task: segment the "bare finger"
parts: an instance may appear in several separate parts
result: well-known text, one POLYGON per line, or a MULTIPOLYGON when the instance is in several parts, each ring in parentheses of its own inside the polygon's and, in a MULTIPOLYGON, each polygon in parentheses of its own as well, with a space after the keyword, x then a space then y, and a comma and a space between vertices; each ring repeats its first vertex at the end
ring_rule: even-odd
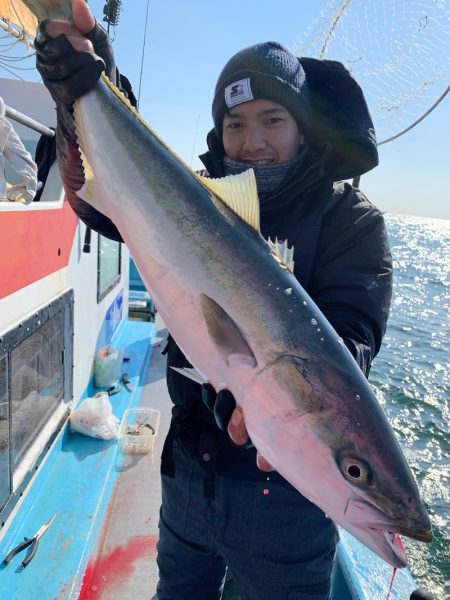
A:
POLYGON ((239 446, 242 446, 248 443, 249 439, 249 436, 245 425, 243 412, 241 408, 237 407, 233 412, 228 426, 228 433, 233 443, 239 446))
POLYGON ((258 468, 262 471, 266 472, 270 472, 274 470, 273 466, 258 452, 257 453, 257 457, 256 459, 258 468))
POLYGON ((95 26, 95 19, 87 4, 84 0, 73 0, 72 5, 72 9, 74 22, 79 30, 84 33, 89 33, 95 26))
POLYGON ((76 28, 74 24, 66 21, 58 20, 50 20, 46 25, 46 33, 50 38, 55 38, 62 34, 65 35, 75 50, 82 51, 93 52, 94 50, 92 43, 76 28))

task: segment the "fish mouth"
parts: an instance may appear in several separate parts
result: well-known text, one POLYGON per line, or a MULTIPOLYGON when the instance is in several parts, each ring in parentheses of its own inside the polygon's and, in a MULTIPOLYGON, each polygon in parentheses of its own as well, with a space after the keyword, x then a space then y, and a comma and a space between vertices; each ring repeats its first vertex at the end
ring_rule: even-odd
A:
POLYGON ((405 549, 402 542, 399 534, 388 531, 382 530, 371 530, 375 532, 375 535, 381 535, 383 544, 380 544, 381 548, 388 547, 390 550, 394 559, 395 560, 390 559, 389 562, 395 566, 399 568, 403 568, 407 566, 408 560, 405 549))
POLYGON ((370 548, 392 565, 401 568, 405 567, 408 561, 405 549, 401 540, 400 534, 416 540, 428 543, 432 541, 432 533, 429 522, 418 523, 416 527, 412 526, 407 526, 391 518, 370 502, 358 497, 351 497, 348 502, 345 513, 345 517, 348 524, 360 530, 361 536, 370 548))

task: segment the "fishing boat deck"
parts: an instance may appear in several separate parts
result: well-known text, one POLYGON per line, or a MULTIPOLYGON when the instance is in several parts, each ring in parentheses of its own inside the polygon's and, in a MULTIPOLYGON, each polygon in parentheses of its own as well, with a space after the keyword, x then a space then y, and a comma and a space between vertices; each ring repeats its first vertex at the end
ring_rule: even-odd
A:
POLYGON ((156 560, 156 545, 158 537, 158 527, 159 509, 161 502, 161 489, 159 471, 160 457, 165 436, 170 424, 170 400, 168 396, 165 379, 165 358, 161 353, 166 335, 165 331, 159 323, 159 330, 155 342, 150 365, 143 379, 142 389, 135 392, 139 395, 139 407, 151 407, 160 410, 160 424, 153 451, 146 454, 126 454, 118 452, 118 467, 120 474, 110 501, 95 566, 89 576, 89 582, 85 579, 86 598, 98 598, 104 600, 116 600, 123 598, 150 599, 155 595, 158 576, 156 560))
MULTIPOLYGON (((147 599, 156 598, 156 589, 158 578, 158 570, 156 560, 156 545, 158 537, 158 523, 161 500, 161 489, 159 472, 160 458, 165 437, 170 424, 170 413, 171 402, 167 390, 165 377, 166 361, 161 352, 164 346, 167 333, 162 322, 157 318, 157 336, 153 344, 152 358, 145 376, 139 396, 139 407, 149 407, 158 409, 161 415, 158 435, 152 452, 147 454, 118 454, 118 467, 121 473, 114 490, 109 507, 95 566, 88 574, 89 581, 85 578, 83 586, 83 598, 94 598, 104 600, 117 600, 126 598, 147 599)), ((240 596, 232 581, 227 581, 223 598, 227 600, 240 600, 240 596)))
MULTIPOLYGON (((126 598, 147 599, 156 599, 156 589, 158 578, 158 570, 156 560, 156 546, 158 538, 158 523, 161 500, 161 489, 159 472, 161 452, 170 423, 171 403, 167 390, 165 377, 166 369, 166 361, 161 352, 164 347, 167 333, 163 323, 157 318, 156 326, 157 333, 154 339, 151 361, 144 375, 141 389, 137 388, 135 392, 138 397, 138 408, 150 407, 160 411, 159 430, 152 453, 143 454, 128 454, 118 453, 116 467, 120 473, 115 485, 107 511, 95 562, 86 572, 81 592, 79 597, 84 599, 117 600, 126 598)), ((240 600, 240 596, 232 581, 227 581, 223 598, 227 600, 240 600)))

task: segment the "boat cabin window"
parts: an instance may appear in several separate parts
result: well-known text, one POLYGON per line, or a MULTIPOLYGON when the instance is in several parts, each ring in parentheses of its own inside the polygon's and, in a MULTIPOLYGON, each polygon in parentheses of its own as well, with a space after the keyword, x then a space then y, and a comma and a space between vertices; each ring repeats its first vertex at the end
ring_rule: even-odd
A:
MULTIPOLYGON (((43 457, 46 450, 58 431, 68 411, 68 403, 72 396, 72 292, 68 292, 2 336, 0 347, 0 506, 3 521, 5 508, 26 484, 43 457)), ((8 514, 12 507, 8 506, 8 514)))
POLYGON ((114 241, 99 235, 98 246, 98 280, 97 301, 99 302, 120 282, 121 272, 121 246, 120 242, 114 241))

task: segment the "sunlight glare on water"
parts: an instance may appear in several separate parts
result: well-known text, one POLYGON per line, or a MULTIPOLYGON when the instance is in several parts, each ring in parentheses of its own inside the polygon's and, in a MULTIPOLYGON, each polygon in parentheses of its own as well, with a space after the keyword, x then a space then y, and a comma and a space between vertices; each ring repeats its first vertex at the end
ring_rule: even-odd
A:
POLYGON ((450 221, 407 216, 385 215, 394 263, 394 290, 391 314, 382 348, 373 365, 370 378, 379 399, 387 413, 418 483, 422 497, 429 511, 433 526, 434 541, 427 545, 404 538, 412 572, 419 584, 434 593, 439 600, 450 597, 450 221))

